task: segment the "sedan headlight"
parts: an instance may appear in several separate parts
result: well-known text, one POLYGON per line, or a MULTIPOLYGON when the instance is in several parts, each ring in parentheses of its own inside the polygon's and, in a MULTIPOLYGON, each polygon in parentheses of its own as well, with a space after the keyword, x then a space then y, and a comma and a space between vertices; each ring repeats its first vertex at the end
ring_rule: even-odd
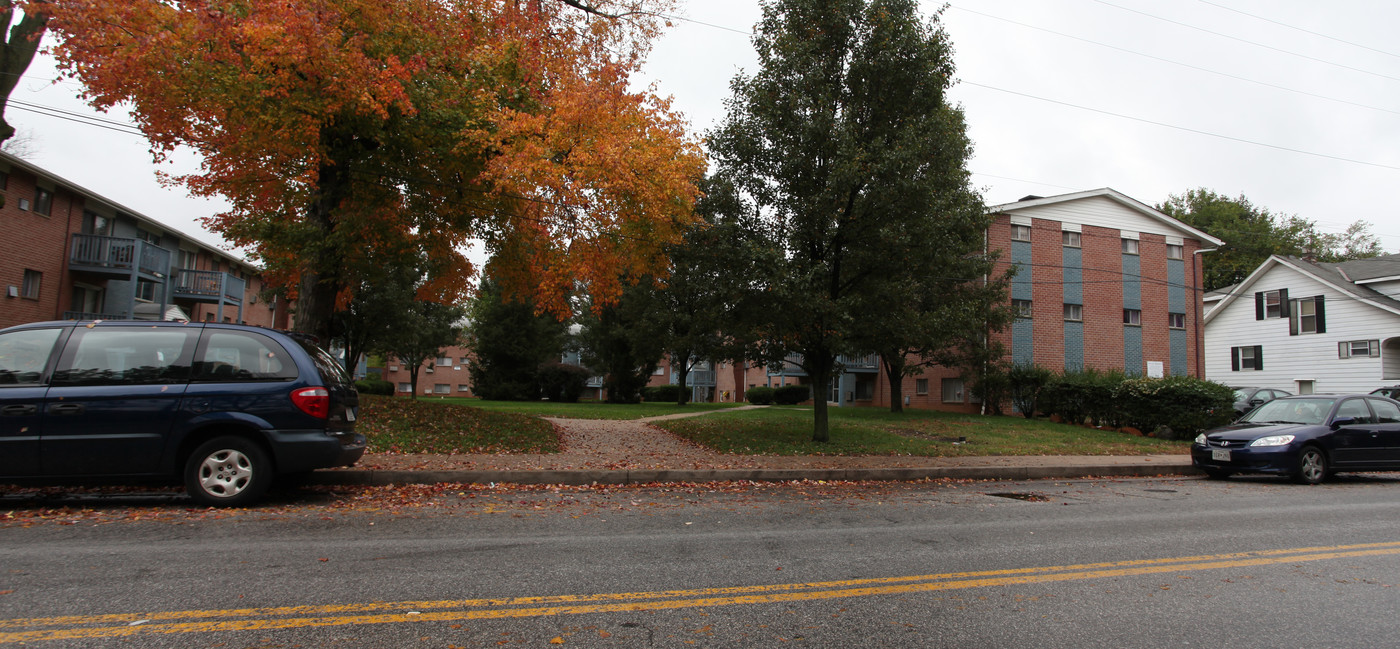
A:
POLYGON ((1290 443, 1295 439, 1295 435, 1278 435, 1259 438, 1250 443, 1250 447, 1267 447, 1284 446, 1290 443))
POLYGON ((1205 434, 1201 433, 1195 438, 1194 443, 1198 445, 1202 445, 1203 446, 1207 444, 1207 439, 1205 434))

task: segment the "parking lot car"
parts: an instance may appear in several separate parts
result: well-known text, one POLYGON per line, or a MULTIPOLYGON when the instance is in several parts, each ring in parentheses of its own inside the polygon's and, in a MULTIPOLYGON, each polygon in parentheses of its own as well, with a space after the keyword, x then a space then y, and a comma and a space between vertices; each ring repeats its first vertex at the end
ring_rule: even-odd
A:
POLYGON ((1400 385, 1395 385, 1379 388, 1369 393, 1373 395, 1383 396, 1388 398, 1400 400, 1400 385))
POLYGON ((0 482, 56 483, 145 479, 178 479, 197 503, 215 506, 243 506, 261 497, 276 477, 303 474, 319 468, 352 465, 365 453, 366 437, 354 431, 358 397, 347 373, 332 356, 308 340, 290 334, 249 326, 209 323, 100 321, 32 323, 0 330, 0 482))
POLYGON ((1378 396, 1354 394, 1350 395, 1305 395, 1282 397, 1261 405, 1233 424, 1202 433, 1194 441, 1191 451, 1194 465, 1216 479, 1243 472, 1287 475, 1302 483, 1316 484, 1335 472, 1391 470, 1400 469, 1400 402, 1378 396))
POLYGON ((1234 394, 1235 402, 1233 408, 1237 419, 1255 408, 1276 398, 1292 394, 1288 392, 1269 388, 1251 387, 1234 387, 1234 394))

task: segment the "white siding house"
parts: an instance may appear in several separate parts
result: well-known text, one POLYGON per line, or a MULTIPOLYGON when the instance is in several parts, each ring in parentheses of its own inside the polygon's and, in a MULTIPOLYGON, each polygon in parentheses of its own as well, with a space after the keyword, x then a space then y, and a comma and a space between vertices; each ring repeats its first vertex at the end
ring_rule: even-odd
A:
POLYGON ((1322 393, 1365 392, 1400 381, 1400 299, 1400 254, 1333 264, 1318 263, 1292 257, 1272 256, 1205 315, 1206 378, 1230 385, 1268 387, 1296 393, 1322 393))

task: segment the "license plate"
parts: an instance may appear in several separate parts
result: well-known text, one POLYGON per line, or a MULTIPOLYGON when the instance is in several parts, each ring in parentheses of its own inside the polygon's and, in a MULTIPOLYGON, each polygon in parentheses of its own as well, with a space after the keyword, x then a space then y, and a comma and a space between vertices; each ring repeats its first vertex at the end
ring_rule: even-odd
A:
POLYGON ((1229 450, 1221 449, 1212 450, 1212 460, 1216 461, 1227 462, 1231 461, 1231 453, 1229 450))
POLYGON ((352 422, 356 420, 355 410, 349 408, 346 412, 346 420, 352 422))

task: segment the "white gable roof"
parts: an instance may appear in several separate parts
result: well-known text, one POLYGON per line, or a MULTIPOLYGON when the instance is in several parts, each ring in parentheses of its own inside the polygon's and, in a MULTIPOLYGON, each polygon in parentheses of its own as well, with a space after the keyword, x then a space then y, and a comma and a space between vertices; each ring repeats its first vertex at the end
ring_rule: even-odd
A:
POLYGON ((1127 230, 1151 232, 1164 235, 1190 237, 1215 246, 1224 245, 1223 241, 1110 188, 1092 190, 1044 198, 1032 197, 1015 202, 988 207, 990 213, 1027 213, 1031 217, 1127 230), (1096 210, 1083 208, 1099 205, 1112 209, 1096 210), (1125 214, 1135 218, 1126 224, 1122 218, 1125 214))
POLYGON ((1284 267, 1312 279, 1360 302, 1379 309, 1400 315, 1400 302, 1371 290, 1346 281, 1345 276, 1327 268, 1301 259, 1273 255, 1266 260, 1243 281, 1234 287, 1224 298, 1217 307, 1204 315, 1204 322, 1208 324, 1229 305, 1242 297, 1252 295, 1251 288, 1262 276, 1275 267, 1284 267))

